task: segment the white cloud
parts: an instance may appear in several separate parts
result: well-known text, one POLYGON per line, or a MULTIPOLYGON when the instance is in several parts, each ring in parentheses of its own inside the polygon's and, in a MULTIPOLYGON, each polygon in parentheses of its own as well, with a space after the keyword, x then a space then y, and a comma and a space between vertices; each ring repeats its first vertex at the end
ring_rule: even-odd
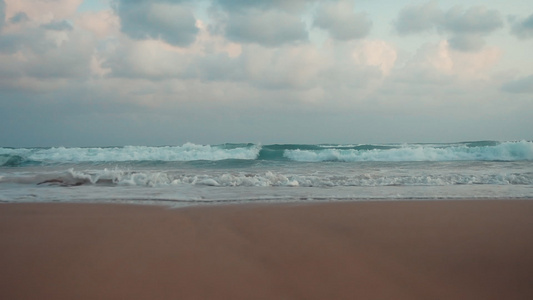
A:
POLYGON ((241 44, 228 41, 225 37, 220 35, 212 34, 206 26, 205 26, 201 20, 197 21, 197 27, 201 30, 197 38, 196 42, 187 49, 182 49, 182 51, 186 51, 203 54, 212 53, 226 53, 229 57, 234 58, 240 55, 242 51, 242 46, 241 44))
POLYGON ((485 43, 484 37, 503 27, 503 21, 500 13, 496 10, 491 10, 481 6, 476 6, 466 9, 457 6, 445 11, 439 8, 437 2, 431 2, 421 5, 412 5, 405 8, 400 12, 397 19, 394 23, 396 30, 401 34, 412 34, 424 32, 428 32, 436 30, 451 35, 448 40, 451 47, 460 51, 478 51, 482 49, 485 43))
POLYGON ((102 10, 104 11, 92 12, 86 12, 80 15, 76 20, 75 26, 77 26, 92 33, 99 39, 104 39, 119 35, 120 21, 117 15, 110 10, 102 10))
MULTIPOLYGON (((114 135, 127 137, 118 143, 180 143, 188 140, 206 143, 249 140, 293 142, 309 130, 306 140, 312 142, 364 136, 387 142, 393 139, 431 139, 441 124, 449 125, 451 138, 467 124, 490 125, 491 121, 476 124, 469 114, 479 108, 479 115, 513 119, 515 123, 528 122, 531 109, 531 76, 515 77, 519 74, 530 74, 527 64, 513 71, 507 62, 526 41, 517 41, 502 50, 488 43, 487 37, 501 27, 498 11, 479 7, 469 8, 440 9, 437 2, 408 7, 398 15, 395 24, 397 31, 410 37, 390 36, 378 26, 369 32, 371 22, 380 13, 369 4, 362 6, 369 15, 361 15, 349 1, 322 0, 270 1, 221 0, 212 5, 190 1, 149 1, 145 0, 113 2, 125 6, 96 11, 76 11, 79 0, 6 0, 4 24, 0 36, 0 124, 18 129, 28 144, 37 140, 60 144, 63 130, 71 143, 98 143, 115 142, 104 128, 110 127, 114 135), (47 118, 34 123, 42 132, 57 132, 54 140, 37 139, 27 121, 29 115, 47 118), (99 133, 93 133, 76 123, 98 122, 99 133), (324 36, 320 43, 309 41, 307 29, 324 36), (90 141, 76 136, 80 132, 92 137, 90 141), (185 23, 174 22, 181 15, 185 23), (511 99, 513 109, 505 103, 511 99), (370 121, 377 126, 368 129, 370 121), (364 128, 350 131, 346 128, 364 128)), ((525 34, 528 18, 516 18, 512 25, 514 34, 525 34)), ((12 143, 17 139, 2 132, 0 140, 12 143)))
MULTIPOLYGON (((425 44, 405 67, 411 71, 413 75, 421 72, 441 74, 447 76, 453 76, 463 80, 475 80, 483 78, 487 78, 489 70, 500 60, 502 53, 500 49, 493 47, 488 47, 478 52, 468 52, 458 51, 451 47, 447 41, 440 41, 437 45, 431 44, 425 44)), ((417 79, 421 81, 432 79, 431 77, 424 77, 417 79)))
POLYGON ((307 88, 316 83, 317 76, 323 65, 324 60, 315 48, 309 45, 294 46, 272 49, 252 45, 245 48, 243 55, 244 65, 247 74, 253 85, 270 88, 307 88))
POLYGON ((55 20, 61 20, 70 18, 75 15, 77 9, 84 0, 56 0, 52 1, 48 0, 4 0, 6 4, 6 18, 9 19, 22 12, 32 21, 41 24, 48 23, 55 20))
POLYGON ((378 67, 384 75, 389 75, 391 71, 394 66, 397 59, 397 52, 393 46, 382 40, 366 40, 358 44, 355 49, 353 53, 353 59, 359 64, 378 67))
POLYGON ((122 40, 111 56, 104 62, 103 67, 111 69, 111 75, 121 77, 132 78, 162 79, 182 76, 185 72, 186 67, 190 58, 165 46, 164 42, 157 40, 150 40, 128 41, 122 40))
POLYGON ((314 22, 314 25, 327 31, 332 38, 342 40, 346 40, 359 39, 365 37, 370 31, 372 24, 372 22, 365 13, 355 13, 353 2, 342 0, 344 1, 332 2, 327 2, 323 3, 318 7, 314 22))
POLYGON ((80 30, 76 23, 76 8, 82 2, 61 0, 53 1, 28 1, 23 0, 15 2, 7 1, 7 14, 12 16, 6 32, 0 36, 0 63, 2 67, 0 78, 0 85, 19 91, 27 90, 32 92, 39 91, 48 92, 67 87, 70 82, 83 81, 91 76, 91 62, 94 58, 98 42, 84 30, 80 30), (41 10, 41 14, 37 14, 37 9, 41 10))
POLYGON ((196 26, 200 29, 198 35, 194 43, 187 47, 179 47, 171 45, 159 40, 136 40, 120 39, 116 48, 109 51, 102 64, 104 69, 110 69, 110 76, 128 78, 143 78, 157 80, 176 78, 188 79, 193 78, 202 78, 206 80, 225 79, 236 79, 231 73, 239 72, 243 67, 238 68, 235 61, 240 55, 242 51, 241 45, 230 42, 221 37, 210 33, 202 22, 198 21, 196 26))

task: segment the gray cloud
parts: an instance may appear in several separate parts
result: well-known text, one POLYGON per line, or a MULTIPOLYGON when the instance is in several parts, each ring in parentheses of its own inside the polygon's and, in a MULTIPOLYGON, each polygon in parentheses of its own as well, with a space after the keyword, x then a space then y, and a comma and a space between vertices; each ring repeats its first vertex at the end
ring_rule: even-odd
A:
POLYGON ((6 6, 4 0, 0 0, 0 29, 1 31, 3 27, 5 22, 5 8, 6 6))
POLYGON ((159 83, 166 80, 177 79, 181 80, 198 79, 208 82, 211 81, 238 81, 245 78, 242 62, 239 58, 231 58, 225 53, 207 53, 203 55, 196 55, 188 53, 180 53, 152 47, 136 43, 125 41, 112 52, 106 55, 102 66, 111 70, 111 73, 107 77, 127 79, 147 79, 159 83))
POLYGON ((448 40, 452 48, 462 51, 477 51, 482 49, 485 43, 483 36, 487 35, 503 26, 502 18, 499 12, 495 10, 488 10, 482 7, 472 7, 465 11, 457 7, 449 10, 446 14, 444 20, 443 27, 447 30, 453 33, 452 37, 448 40))
POLYGON ((482 49, 485 44, 485 41, 481 35, 477 34, 457 34, 453 36, 448 40, 450 46, 454 49, 462 51, 478 51, 482 49))
POLYGON ((479 51, 485 44, 483 37, 502 27, 503 27, 503 20, 500 13, 495 10, 489 10, 483 7, 478 6, 465 9, 458 7, 454 7, 445 12, 439 8, 436 2, 431 2, 416 6, 408 6, 401 11, 394 25, 398 33, 403 34, 412 34, 436 30, 451 35, 449 39, 450 46, 455 49, 461 51, 479 51))
POLYGON ((49 23, 41 25, 40 27, 47 30, 60 31, 69 31, 73 29, 72 25, 67 21, 65 20, 61 20, 63 21, 53 21, 49 23))
POLYGON ((27 76, 41 78, 44 80, 58 78, 67 78, 71 79, 76 78, 86 78, 90 76, 90 62, 93 48, 83 49, 83 45, 91 46, 84 41, 76 39, 72 39, 60 47, 51 48, 47 53, 39 58, 39 60, 33 59, 25 65, 24 71, 27 76))
POLYGON ((153 80, 160 80, 168 78, 182 78, 185 70, 189 63, 187 56, 177 53, 172 53, 161 51, 152 53, 150 49, 136 48, 129 44, 124 43, 115 49, 114 53, 107 55, 102 67, 111 69, 110 76, 114 77, 135 79, 136 78, 143 78, 153 80))
POLYGON ((84 35, 84 31, 75 31, 67 21, 59 21, 49 23, 43 26, 38 26, 34 24, 24 24, 18 31, 7 34, 0 35, 0 52, 9 54, 0 56, 0 84, 5 88, 9 86, 15 89, 22 89, 35 90, 51 88, 53 84, 48 84, 49 81, 59 81, 59 79, 73 79, 86 78, 91 75, 90 68, 91 59, 94 52, 94 41, 84 35), (17 52, 19 59, 9 55, 17 52), (67 30, 61 33, 56 30, 67 30))
POLYGON ((407 34, 418 33, 434 29, 438 24, 442 23, 443 17, 444 15, 442 11, 438 6, 436 2, 431 2, 417 6, 409 6, 403 9, 399 14, 397 20, 393 23, 399 34, 407 34))
POLYGON ((194 59, 192 63, 188 65, 184 75, 187 78, 198 78, 205 82, 214 81, 242 81, 247 77, 243 66, 242 58, 233 59, 224 54, 211 54, 201 58, 194 59))
POLYGON ((23 31, 16 33, 12 33, 0 35, 0 53, 13 53, 22 49, 25 49, 39 55, 44 53, 50 48, 54 47, 54 43, 44 37, 44 30, 40 28, 28 28, 23 31))
POLYGON ((245 78, 243 65, 241 60, 229 58, 226 54, 211 54, 203 56, 197 56, 185 54, 165 52, 158 52, 151 56, 141 54, 147 52, 142 49, 136 49, 132 51, 127 46, 118 48, 115 54, 108 56, 102 67, 109 68, 112 70, 110 77, 129 79, 147 79, 157 82, 172 79, 188 80, 189 79, 199 79, 206 82, 213 81, 239 81, 245 78))
POLYGON ((514 93, 533 93, 533 75, 528 75, 530 76, 523 77, 506 83, 502 86, 502 90, 507 92, 514 93))
POLYGON ((244 0, 213 0, 214 4, 219 6, 226 10, 231 11, 238 11, 253 8, 264 10, 271 9, 278 9, 290 12, 294 12, 299 11, 304 8, 307 3, 317 2, 314 0, 270 0, 256 1, 244 0))
POLYGON ((0 35, 0 53, 12 53, 16 52, 20 43, 20 38, 16 35, 0 35))
MULTIPOLYGON (((173 1, 116 1, 115 13, 122 19, 124 34, 116 34, 117 15, 108 20, 108 35, 94 35, 84 27, 77 28, 79 15, 60 17, 72 20, 73 30, 60 32, 40 27, 37 20, 24 23, 25 13, 5 20, 4 5, 0 11, 6 22, 11 22, 9 30, 0 37, 0 106, 0 129, 0 142, 7 146, 26 145, 43 146, 74 145, 174 144, 188 141, 200 143, 221 143, 230 141, 293 142, 352 142, 361 140, 381 142, 452 140, 488 137, 495 139, 530 138, 533 85, 533 74, 501 85, 490 67, 482 68, 476 65, 487 65, 484 52, 467 54, 448 51, 446 42, 416 54, 389 46, 394 54, 388 73, 383 71, 389 47, 364 46, 366 41, 329 41, 324 47, 308 42, 304 24, 300 22, 300 16, 309 12, 308 0, 251 1, 247 0, 219 0, 217 8, 222 16, 220 20, 209 16, 209 25, 220 25, 220 34, 204 33, 190 48, 177 51, 157 42, 140 42, 126 37, 168 39, 190 31, 164 21, 167 12, 171 21, 176 14, 170 9, 163 14, 159 8, 177 8, 190 17, 189 3, 173 1), (379 124, 369 129, 346 135, 347 128, 368 128, 368 123, 379 124), (481 77, 464 64, 469 60, 486 75, 481 77), (235 29, 238 25, 251 27, 248 32, 235 29), (223 35, 243 43, 232 45, 223 35), (473 110, 479 111, 476 118, 470 117, 473 110), (484 99, 481 107, 476 99, 484 99), (400 58, 394 63, 397 51, 400 58)), ((500 27, 487 19, 492 15, 476 10, 442 10, 428 4, 411 10, 411 17, 397 24, 404 34, 430 31, 443 33, 452 47, 471 51, 483 47, 485 36, 500 27)), ((365 34, 351 31, 354 26, 338 27, 332 16, 342 16, 319 11, 325 17, 314 25, 328 30, 332 37, 350 39, 365 34)), ((518 45, 511 45, 509 55, 516 56, 518 45)), ((499 67, 510 68, 516 67, 506 61, 499 67)), ((518 69, 527 71, 527 63, 518 69)))
POLYGON ((307 32, 305 28, 305 24, 300 20, 299 16, 290 14, 286 12, 277 10, 271 10, 263 11, 254 9, 250 9, 239 13, 230 13, 226 26, 226 35, 230 40, 247 43, 256 43, 261 45, 270 47, 284 45, 282 44, 304 41, 308 39, 307 32))
POLYGON ((526 39, 527 38, 533 38, 533 14, 530 15, 530 16, 524 19, 516 21, 517 20, 512 20, 512 24, 513 22, 511 33, 520 38, 526 39))
POLYGON ((230 40, 241 43, 257 44, 268 47, 277 47, 285 44, 298 43, 308 41, 308 34, 306 29, 306 25, 301 19, 301 15, 304 11, 307 3, 315 2, 317 0, 296 0, 292 1, 280 0, 253 1, 241 0, 214 0, 210 9, 211 19, 215 21, 209 26, 209 31, 215 34, 224 35, 230 40))
POLYGON ((314 21, 314 25, 328 31, 332 38, 340 40, 346 40, 357 39, 365 37, 370 31, 372 23, 366 14, 362 13, 355 13, 352 6, 337 5, 334 3, 328 3, 322 5, 319 9, 314 21))
POLYGON ((443 24, 441 24, 445 29, 457 34, 468 33, 488 34, 502 27, 503 27, 503 21, 500 13, 495 10, 487 10, 486 8, 477 6, 478 7, 472 7, 465 11, 461 8, 455 7, 446 12, 443 20, 443 24))
POLYGON ((199 29, 195 25, 196 21, 191 9, 186 5, 169 1, 143 1, 139 0, 135 1, 118 0, 116 4, 115 8, 120 18, 122 32, 134 39, 161 39, 171 44, 178 46, 186 46, 194 42, 199 29))
POLYGON ((29 19, 26 13, 22 12, 20 12, 14 15, 14 16, 10 18, 10 22, 15 24, 25 22, 29 20, 29 19))
POLYGON ((45 35, 45 29, 40 27, 28 27, 18 32, 0 35, 0 52, 5 53, 13 53, 22 49, 37 55, 41 55, 46 54, 50 50, 58 47, 56 43, 45 35))

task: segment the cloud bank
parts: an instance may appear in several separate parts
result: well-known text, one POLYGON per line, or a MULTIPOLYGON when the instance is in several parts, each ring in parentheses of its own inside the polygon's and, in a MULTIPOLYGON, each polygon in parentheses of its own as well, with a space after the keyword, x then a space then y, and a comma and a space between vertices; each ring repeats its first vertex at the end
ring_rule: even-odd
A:
MULTIPOLYGON (((97 11, 78 11, 82 0, 0 0, 0 127, 13 129, 0 132, 0 140, 4 146, 112 145, 121 144, 160 144, 242 142, 346 142, 391 142, 526 138, 533 122, 526 112, 531 111, 531 70, 524 59, 522 70, 505 66, 505 58, 514 55, 488 37, 506 26, 500 10, 486 7, 441 8, 437 2, 404 7, 390 19, 389 35, 384 35, 371 7, 345 0, 249 1, 212 0, 199 5, 194 1, 111 1, 110 7, 97 11), (414 41, 408 48, 402 39, 414 41)), ((515 36, 516 50, 529 41, 529 17, 510 20, 506 33, 515 36)))
POLYGON ((347 1, 341 1, 337 2, 326 2, 321 4, 317 10, 314 25, 327 31, 332 38, 340 40, 350 40, 363 38, 369 34, 372 24, 371 20, 363 13, 356 13, 354 7, 353 2, 347 1))
POLYGON ((462 51, 479 51, 485 44, 484 38, 504 26, 502 15, 497 10, 493 10, 480 6, 471 7, 467 9, 456 7, 451 8, 447 11, 440 9, 437 2, 430 2, 425 4, 408 6, 401 11, 396 21, 394 22, 396 30, 401 34, 414 34, 432 31, 442 32, 450 37, 448 40, 452 48, 462 51))

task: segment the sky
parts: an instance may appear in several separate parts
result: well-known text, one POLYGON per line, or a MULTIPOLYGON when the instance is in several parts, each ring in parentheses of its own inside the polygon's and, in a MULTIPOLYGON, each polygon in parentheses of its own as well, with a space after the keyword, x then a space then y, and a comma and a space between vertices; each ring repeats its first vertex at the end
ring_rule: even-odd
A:
POLYGON ((383 143, 533 140, 533 7, 529 0, 487 1, 291 0, 250 1, 246 0, 0 0, 0 147, 162 145, 240 143, 383 143))

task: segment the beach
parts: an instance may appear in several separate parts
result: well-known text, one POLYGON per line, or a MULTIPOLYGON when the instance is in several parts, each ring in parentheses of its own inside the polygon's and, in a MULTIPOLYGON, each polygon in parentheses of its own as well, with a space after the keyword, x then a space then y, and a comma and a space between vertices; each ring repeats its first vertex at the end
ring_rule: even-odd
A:
POLYGON ((108 204, 22 203, 0 205, 0 298, 5 299, 533 299, 533 200, 494 200, 416 201, 376 201, 268 204, 248 204, 196 206, 174 209, 158 206, 108 204))

